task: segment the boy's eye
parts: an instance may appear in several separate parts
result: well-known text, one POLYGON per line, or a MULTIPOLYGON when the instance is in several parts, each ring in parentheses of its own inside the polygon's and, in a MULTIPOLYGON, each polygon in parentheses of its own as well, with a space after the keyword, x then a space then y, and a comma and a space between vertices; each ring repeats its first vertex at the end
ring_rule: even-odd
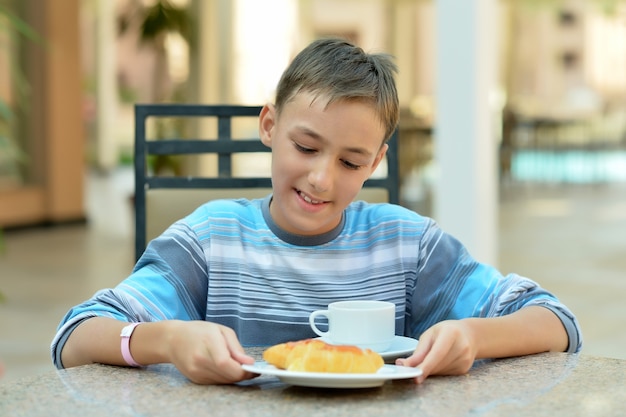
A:
MULTIPOLYGON (((295 148, 300 152, 306 154, 311 154, 316 152, 316 149, 306 147, 296 142, 293 142, 295 148)), ((357 170, 361 168, 361 165, 355 164, 344 159, 342 159, 341 162, 347 169, 353 170, 357 170)))
POLYGON ((299 152, 306 153, 312 153, 316 150, 309 148, 305 147, 299 144, 294 142, 294 145, 299 152))
POLYGON ((355 164, 354 164, 346 160, 342 160, 343 165, 347 168, 353 170, 357 170, 362 166, 355 164))

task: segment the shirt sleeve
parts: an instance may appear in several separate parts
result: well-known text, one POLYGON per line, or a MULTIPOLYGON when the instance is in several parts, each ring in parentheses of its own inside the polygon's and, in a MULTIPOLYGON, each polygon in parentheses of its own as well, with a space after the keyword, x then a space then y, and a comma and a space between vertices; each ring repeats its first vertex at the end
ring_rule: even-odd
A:
POLYGON ((98 291, 93 297, 71 309, 61 321, 51 345, 51 353, 54 365, 62 369, 61 354, 64 345, 72 331, 86 319, 94 317, 108 317, 127 322, 149 322, 169 319, 198 320, 205 318, 208 281, 207 268, 202 249, 194 233, 183 220, 176 223, 149 244, 130 276, 114 288, 98 291))
POLYGON ((411 308, 410 333, 416 338, 427 329, 438 322, 449 319, 459 319, 471 317, 494 317, 507 315, 525 307, 533 305, 545 307, 553 311, 562 322, 569 338, 568 352, 579 352, 582 346, 582 338, 578 322, 573 313, 552 294, 541 287, 534 281, 516 274, 503 275, 496 268, 476 261, 459 241, 439 228, 435 222, 431 220, 423 234, 420 249, 417 280, 411 299, 411 308))

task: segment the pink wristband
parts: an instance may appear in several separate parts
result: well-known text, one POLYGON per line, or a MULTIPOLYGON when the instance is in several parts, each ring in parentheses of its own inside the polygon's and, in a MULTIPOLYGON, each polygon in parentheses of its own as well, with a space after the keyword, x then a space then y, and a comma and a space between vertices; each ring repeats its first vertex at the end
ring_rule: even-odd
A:
POLYGON ((138 322, 127 325, 123 328, 120 335, 121 337, 121 352, 124 359, 129 366, 136 367, 141 367, 141 365, 134 360, 130 351, 130 339, 136 327, 142 323, 138 322))

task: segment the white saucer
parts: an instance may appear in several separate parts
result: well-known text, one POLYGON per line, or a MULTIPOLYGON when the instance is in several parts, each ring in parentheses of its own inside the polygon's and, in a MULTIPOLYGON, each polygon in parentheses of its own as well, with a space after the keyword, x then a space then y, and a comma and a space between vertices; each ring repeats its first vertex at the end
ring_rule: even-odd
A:
POLYGON ((379 353, 385 361, 389 361, 394 360, 398 358, 410 356, 414 351, 418 344, 418 340, 409 337, 399 336, 395 336, 390 347, 386 350, 379 353))
POLYGON ((279 369, 262 361, 258 361, 251 365, 241 365, 244 370, 258 374, 276 376, 283 382, 287 384, 307 387, 330 388, 366 388, 382 386, 387 380, 416 378, 423 373, 419 368, 406 367, 391 365, 385 365, 375 373, 360 374, 340 373, 298 372, 290 371, 279 369))
MULTIPOLYGON (((417 346, 418 340, 409 337, 399 336, 395 336, 390 347, 386 351, 378 352, 386 362, 394 361, 398 358, 410 356, 413 352, 417 346)), ((328 343, 332 343, 323 337, 318 338, 328 343)))

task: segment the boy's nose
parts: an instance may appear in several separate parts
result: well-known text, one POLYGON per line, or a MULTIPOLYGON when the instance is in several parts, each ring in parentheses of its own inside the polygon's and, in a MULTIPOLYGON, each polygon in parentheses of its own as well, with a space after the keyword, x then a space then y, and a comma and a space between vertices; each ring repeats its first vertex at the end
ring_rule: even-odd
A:
POLYGON ((319 192, 328 191, 331 187, 332 182, 333 178, 333 173, 332 164, 327 161, 320 159, 313 165, 309 173, 308 178, 309 182, 314 189, 319 192))

